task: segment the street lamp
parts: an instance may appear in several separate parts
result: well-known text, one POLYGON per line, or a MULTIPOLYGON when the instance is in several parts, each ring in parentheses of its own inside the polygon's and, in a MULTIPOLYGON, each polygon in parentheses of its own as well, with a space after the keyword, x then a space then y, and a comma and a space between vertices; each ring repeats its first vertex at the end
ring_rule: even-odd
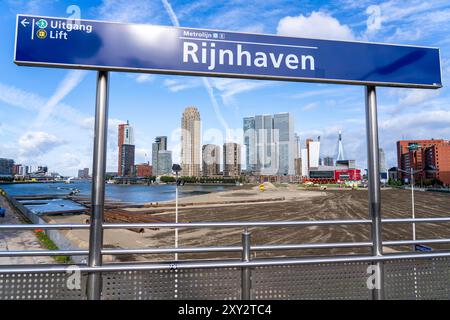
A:
MULTIPOLYGON (((415 209, 414 190, 414 186, 415 182, 414 178, 415 174, 422 172, 435 172, 437 171, 430 166, 429 168, 428 166, 424 169, 418 170, 414 170, 411 166, 410 171, 408 171, 398 168, 397 170, 407 174, 410 176, 411 189, 412 193, 412 218, 415 219, 415 209)), ((416 228, 415 223, 414 221, 412 225, 413 231, 413 241, 417 240, 416 239, 416 228)), ((416 249, 416 244, 414 244, 413 246, 414 252, 416 249)))
MULTIPOLYGON (((175 223, 178 223, 178 187, 180 183, 179 179, 178 178, 179 172, 183 170, 179 164, 173 164, 172 169, 172 171, 174 171, 176 175, 176 201, 175 206, 176 204, 175 210, 176 208, 175 217, 175 223)), ((177 250, 178 246, 178 228, 175 228, 175 247, 177 250)), ((176 252, 175 255, 175 261, 179 260, 178 259, 178 252, 176 252)))

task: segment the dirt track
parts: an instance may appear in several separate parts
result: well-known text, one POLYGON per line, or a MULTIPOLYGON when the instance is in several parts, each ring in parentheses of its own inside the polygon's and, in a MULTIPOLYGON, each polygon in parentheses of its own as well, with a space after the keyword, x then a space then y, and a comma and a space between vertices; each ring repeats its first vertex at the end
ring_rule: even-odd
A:
MULTIPOLYGON (((363 190, 355 191, 339 191, 326 191, 323 196, 303 200, 265 204, 252 204, 237 206, 190 209, 184 209, 180 211, 180 222, 233 221, 273 221, 306 220, 343 219, 368 219, 368 192, 363 190)), ((252 243, 260 245, 265 244, 287 244, 366 241, 370 240, 370 226, 351 225, 351 226, 290 227, 280 228, 252 228, 252 243)), ((225 229, 217 230, 211 229, 203 230, 193 229, 180 231, 180 246, 208 246, 239 245, 242 229, 225 229)), ((416 217, 439 217, 450 216, 450 194, 423 192, 416 192, 416 217)), ((382 190, 382 217, 387 218, 404 218, 411 217, 411 192, 402 190, 382 190)), ((450 229, 448 224, 417 224, 417 239, 425 239, 450 237, 450 229)), ((412 229, 411 224, 384 225, 383 232, 383 240, 412 240, 412 229)), ((370 249, 360 248, 361 249, 307 250, 278 252, 278 255, 295 255, 357 253, 368 253, 370 249)), ((151 237, 163 246, 171 246, 173 239, 173 229, 151 237)), ((386 248, 386 250, 409 250, 408 247, 386 248)), ((257 257, 270 256, 274 253, 258 253, 257 257)), ((433 248, 450 248, 448 245, 433 245, 433 248)), ((171 213, 164 216, 169 220, 173 218, 171 213)), ((194 258, 190 255, 183 255, 184 258, 194 258)))

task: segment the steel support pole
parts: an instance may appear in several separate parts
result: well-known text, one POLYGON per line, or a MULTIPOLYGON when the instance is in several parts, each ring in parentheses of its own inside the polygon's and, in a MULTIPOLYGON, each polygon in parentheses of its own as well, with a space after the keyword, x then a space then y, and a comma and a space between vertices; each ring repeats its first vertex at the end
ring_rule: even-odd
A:
MULTIPOLYGON (((178 170, 176 173, 176 197, 175 202, 176 200, 175 207, 175 223, 178 223, 178 196, 179 198, 178 189, 178 170)), ((179 232, 178 228, 175 228, 175 248, 178 248, 179 236, 179 232)), ((175 253, 175 261, 178 261, 178 253, 175 253)))
MULTIPOLYGON (((96 106, 94 140, 93 173, 92 182, 92 198, 90 228, 89 244, 88 267, 102 266, 102 256, 101 251, 103 247, 103 224, 104 210, 105 188, 107 145, 108 115, 109 83, 109 75, 107 71, 99 71, 97 81, 96 106)), ((92 272, 88 274, 87 287, 87 298, 90 300, 99 300, 101 297, 102 277, 101 273, 96 272, 92 272)))
MULTIPOLYGON (((241 300, 251 300, 251 269, 248 267, 242 267, 241 272, 241 300)), ((249 262, 251 258, 251 234, 246 227, 242 235, 242 248, 243 246, 242 255, 242 262, 249 262)))
MULTIPOLYGON (((376 88, 373 86, 367 86, 365 95, 366 101, 366 131, 367 139, 368 161, 369 212, 372 220, 371 233, 373 244, 372 254, 375 256, 383 256, 382 235, 381 208, 381 192, 380 183, 379 160, 378 124, 377 115, 377 109, 376 88)), ((382 262, 374 263, 376 272, 375 275, 376 286, 373 290, 373 299, 380 300, 384 299, 384 275, 382 262)))
MULTIPOLYGON (((412 204, 412 218, 415 219, 415 204, 414 191, 415 183, 414 170, 415 169, 411 168, 411 178, 412 204)), ((414 221, 412 225, 413 233, 413 240, 416 240, 416 226, 414 221)), ((413 251, 415 251, 415 246, 413 246, 413 251)))

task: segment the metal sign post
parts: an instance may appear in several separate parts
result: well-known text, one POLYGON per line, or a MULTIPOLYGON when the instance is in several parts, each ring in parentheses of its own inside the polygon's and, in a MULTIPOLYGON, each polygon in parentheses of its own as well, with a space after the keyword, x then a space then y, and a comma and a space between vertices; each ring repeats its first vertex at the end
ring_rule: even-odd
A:
MULTIPOLYGON (((379 167, 379 153, 378 130, 377 109, 376 88, 373 86, 366 86, 366 130, 367 140, 368 162, 369 211, 370 217, 372 219, 371 234, 373 243, 372 252, 373 256, 383 256, 382 235, 381 208, 381 193, 379 167)), ((373 298, 379 300, 384 299, 383 267, 382 262, 376 262, 376 273, 375 271, 376 282, 380 287, 373 290, 373 298)))
MULTIPOLYGON (((88 267, 96 267, 102 265, 103 231, 104 204, 105 194, 105 180, 106 170, 107 148, 108 114, 109 84, 109 75, 107 71, 99 71, 97 80, 96 107, 95 119, 94 142, 93 172, 92 183, 92 201, 90 225, 89 251, 88 262, 88 267)), ((87 298, 90 300, 97 300, 101 298, 102 277, 101 273, 96 272, 92 272, 88 274, 87 289, 87 298)))

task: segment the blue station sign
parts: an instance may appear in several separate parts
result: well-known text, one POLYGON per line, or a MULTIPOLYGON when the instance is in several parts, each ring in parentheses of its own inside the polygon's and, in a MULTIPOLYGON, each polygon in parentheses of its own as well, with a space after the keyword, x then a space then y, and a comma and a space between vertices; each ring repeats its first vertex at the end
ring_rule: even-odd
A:
POLYGON ((80 20, 22 15, 17 15, 15 63, 19 65, 133 72, 211 76, 313 82, 424 88, 438 88, 442 86, 439 48, 343 41, 335 41, 209 30, 80 20))

